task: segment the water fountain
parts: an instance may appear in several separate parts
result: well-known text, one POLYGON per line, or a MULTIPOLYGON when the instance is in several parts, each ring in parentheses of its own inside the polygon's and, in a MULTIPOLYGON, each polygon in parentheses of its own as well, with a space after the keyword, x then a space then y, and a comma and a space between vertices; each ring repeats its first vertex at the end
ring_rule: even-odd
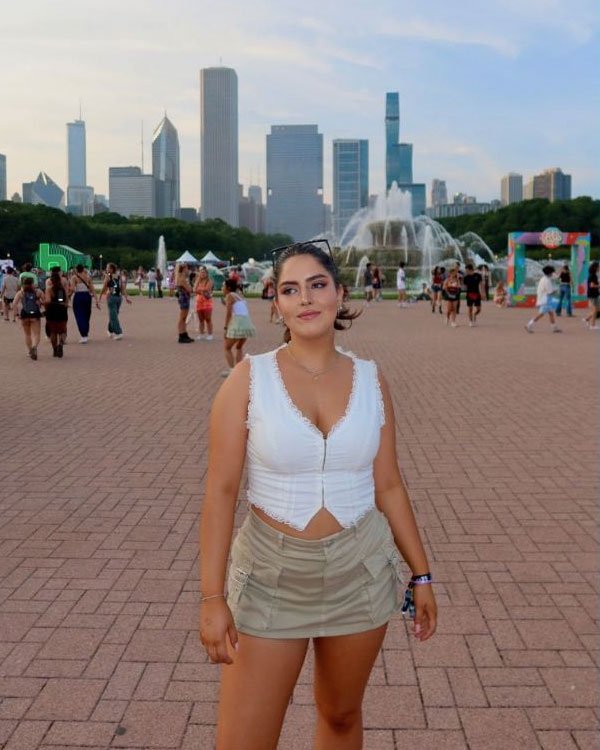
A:
POLYGON ((411 194, 400 190, 394 181, 387 195, 379 195, 372 206, 360 210, 351 218, 341 239, 337 256, 344 282, 358 286, 367 261, 379 265, 390 285, 400 261, 405 261, 409 288, 420 288, 421 282, 429 283, 433 267, 437 265, 451 266, 455 262, 465 263, 470 261, 477 265, 485 263, 493 270, 494 258, 492 251, 478 235, 470 232, 459 238, 453 238, 441 224, 426 216, 412 217, 411 194))
POLYGON ((156 268, 160 269, 160 270, 164 277, 166 277, 167 267, 166 247, 165 243, 164 236, 160 235, 158 242, 158 247, 156 257, 156 268))

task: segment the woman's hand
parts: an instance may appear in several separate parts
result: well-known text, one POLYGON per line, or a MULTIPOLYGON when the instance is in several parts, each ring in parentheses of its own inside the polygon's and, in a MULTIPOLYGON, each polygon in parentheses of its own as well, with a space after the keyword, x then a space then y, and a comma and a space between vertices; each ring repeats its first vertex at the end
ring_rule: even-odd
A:
POLYGON ((237 650, 238 636, 231 611, 224 599, 219 598, 206 601, 201 604, 200 623, 200 639, 210 659, 214 663, 232 664, 233 660, 229 654, 227 643, 227 637, 233 649, 237 650))
POLYGON ((132 304, 132 302, 128 295, 125 299, 127 304, 132 304))
POLYGON ((433 635, 436 629, 437 619, 437 607, 431 584, 420 584, 413 587, 413 596, 415 607, 414 630, 415 637, 421 641, 425 641, 433 635))

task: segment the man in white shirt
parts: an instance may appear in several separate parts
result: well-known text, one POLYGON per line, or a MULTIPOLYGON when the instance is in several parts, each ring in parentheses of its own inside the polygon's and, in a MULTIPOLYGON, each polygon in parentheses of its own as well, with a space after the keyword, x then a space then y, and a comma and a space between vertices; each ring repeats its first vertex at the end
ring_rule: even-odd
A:
POLYGON ((398 302, 398 306, 403 307, 407 307, 406 298, 406 273, 404 269, 405 265, 405 262, 400 262, 399 267, 397 273, 397 282, 398 302))
POLYGON ((529 321, 525 327, 528 333, 533 333, 533 327, 535 323, 547 314, 551 324, 553 332, 557 333, 562 331, 557 326, 555 315, 557 300, 552 297, 556 291, 552 278, 555 272, 554 266, 546 265, 543 269, 543 275, 538 284, 537 291, 536 305, 539 311, 537 315, 529 321))

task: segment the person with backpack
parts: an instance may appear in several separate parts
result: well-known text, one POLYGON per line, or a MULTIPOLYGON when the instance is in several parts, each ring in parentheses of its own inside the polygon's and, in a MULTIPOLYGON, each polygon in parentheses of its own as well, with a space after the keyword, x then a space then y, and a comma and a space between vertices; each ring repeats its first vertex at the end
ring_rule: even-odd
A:
POLYGON ((109 315, 108 328, 108 335, 115 340, 120 340, 123 334, 119 319, 119 313, 123 297, 128 305, 132 303, 127 293, 126 277, 118 273, 115 263, 108 263, 106 269, 106 273, 103 285, 98 298, 99 303, 105 293, 107 296, 107 306, 109 315))
POLYGON ((37 348, 39 344, 41 331, 41 321, 42 313, 41 309, 44 305, 45 300, 44 294, 38 289, 32 277, 25 277, 22 281, 22 286, 15 296, 13 306, 13 319, 16 323, 17 311, 19 309, 19 316, 24 333, 25 341, 29 356, 33 360, 37 360, 37 348))
POLYGON ((100 309, 97 294, 92 282, 91 276, 82 264, 78 264, 75 269, 70 279, 70 290, 72 298, 73 311, 81 338, 80 343, 84 344, 88 341, 91 313, 92 298, 93 296, 97 308, 100 309))
POLYGON ((47 328, 53 349, 53 357, 63 358, 63 346, 66 338, 68 315, 67 309, 68 303, 68 288, 66 280, 62 276, 60 267, 55 266, 51 268, 50 276, 46 283, 45 301, 47 328))

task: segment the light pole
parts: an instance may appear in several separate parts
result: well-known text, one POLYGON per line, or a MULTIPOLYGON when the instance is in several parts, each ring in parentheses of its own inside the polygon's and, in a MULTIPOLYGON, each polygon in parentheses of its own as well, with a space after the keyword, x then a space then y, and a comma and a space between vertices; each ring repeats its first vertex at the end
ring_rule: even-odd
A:
POLYGON ((102 273, 103 267, 103 255, 101 254, 99 255, 100 267, 100 273, 102 273))

